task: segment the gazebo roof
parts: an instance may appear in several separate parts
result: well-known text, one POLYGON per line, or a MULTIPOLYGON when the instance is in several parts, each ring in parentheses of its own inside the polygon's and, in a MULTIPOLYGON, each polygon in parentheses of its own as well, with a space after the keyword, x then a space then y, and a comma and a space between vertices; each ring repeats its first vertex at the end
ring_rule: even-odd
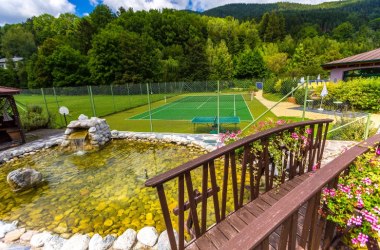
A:
POLYGON ((342 66, 347 65, 345 66, 350 66, 354 64, 362 64, 380 62, 380 48, 374 50, 362 53, 348 57, 338 60, 333 61, 322 65, 322 67, 327 69, 331 68, 335 66, 342 66))
POLYGON ((0 95, 11 95, 18 94, 20 93, 20 89, 12 88, 10 87, 0 86, 0 95))

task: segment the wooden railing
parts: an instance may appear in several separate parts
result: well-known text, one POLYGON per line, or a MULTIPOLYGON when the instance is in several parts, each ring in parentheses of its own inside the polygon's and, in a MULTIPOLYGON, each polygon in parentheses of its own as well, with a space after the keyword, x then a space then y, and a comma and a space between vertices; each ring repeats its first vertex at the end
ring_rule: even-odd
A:
POLYGON ((167 172, 151 178, 144 184, 148 187, 156 187, 172 250, 178 249, 173 231, 172 217, 178 216, 178 248, 184 250, 185 227, 193 239, 197 239, 207 232, 210 219, 217 224, 224 220, 228 214, 237 210, 247 203, 255 199, 262 193, 269 191, 278 184, 319 167, 324 148, 328 125, 333 120, 327 119, 302 122, 284 125, 249 136, 197 158, 167 172), (164 184, 170 181, 176 181, 178 186, 178 206, 170 212, 164 188, 164 184), (201 175, 200 191, 194 188, 193 180, 196 174, 201 175), (213 212, 209 212, 208 198, 212 198, 213 212), (232 211, 227 208, 227 202, 234 205, 232 211), (197 212, 197 206, 201 202, 201 207, 197 212), (220 175, 216 176, 216 170, 220 171, 220 175), (239 150, 242 154, 239 159, 239 150), (194 173, 198 168, 200 172, 194 173), (291 146, 287 143, 291 141, 291 146))
POLYGON ((234 238, 233 238, 221 248, 226 250, 237 249, 252 249, 257 248, 268 249, 270 241, 269 237, 276 231, 279 234, 278 249, 295 249, 297 231, 299 232, 298 247, 310 249, 326 249, 330 247, 331 241, 334 235, 335 225, 319 216, 318 211, 320 207, 320 198, 323 187, 336 188, 337 186, 340 174, 345 171, 358 156, 368 151, 370 147, 374 147, 380 143, 380 135, 378 134, 355 146, 345 152, 326 165, 308 178, 301 185, 296 187, 282 198, 282 199, 255 219, 243 230, 234 238), (299 209, 306 204, 307 208, 301 226, 298 219, 299 209))

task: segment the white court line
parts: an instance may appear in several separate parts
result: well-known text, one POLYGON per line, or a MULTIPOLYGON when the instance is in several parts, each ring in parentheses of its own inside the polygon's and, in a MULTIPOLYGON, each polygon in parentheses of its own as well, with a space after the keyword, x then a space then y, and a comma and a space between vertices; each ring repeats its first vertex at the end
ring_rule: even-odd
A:
POLYGON ((201 104, 196 108, 199 109, 208 102, 209 99, 210 100, 211 97, 209 97, 206 101, 201 104))
POLYGON ((246 102, 246 101, 242 95, 240 95, 243 100, 244 100, 246 107, 248 110, 251 116, 253 122, 254 120, 254 118, 246 102))
POLYGON ((171 107, 179 103, 180 102, 177 102, 167 105, 167 107, 165 107, 157 111, 147 115, 136 120, 141 120, 154 114, 158 113, 171 107))

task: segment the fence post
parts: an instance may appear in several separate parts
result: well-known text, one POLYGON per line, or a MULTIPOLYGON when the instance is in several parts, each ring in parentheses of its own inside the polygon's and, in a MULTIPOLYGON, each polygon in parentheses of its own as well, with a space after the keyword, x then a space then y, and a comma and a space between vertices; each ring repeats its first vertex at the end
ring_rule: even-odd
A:
POLYGON ((47 113, 49 122, 50 122, 50 116, 48 107, 45 94, 44 95, 44 91, 42 87, 41 90, 41 91, 44 101, 47 113))
POLYGON ((148 104, 150 123, 150 131, 153 132, 152 116, 151 111, 150 93, 149 87, 149 83, 146 83, 147 90, 148 104))
POLYGON ((91 85, 89 86, 87 86, 89 95, 90 95, 90 101, 93 113, 93 116, 96 117, 96 112, 95 105, 93 97, 92 89, 91 85))
POLYGON ((116 108, 114 96, 113 89, 113 84, 110 85, 110 86, 112 98, 113 101, 114 111, 116 114, 116 108))
POLYGON ((219 135, 220 131, 220 89, 219 80, 217 83, 217 132, 219 135))
MULTIPOLYGON (((56 93, 55 88, 56 87, 53 87, 53 91, 54 95, 58 110, 59 110, 60 107, 59 104, 56 93)), ((64 121, 63 120, 62 115, 60 115, 60 118, 62 125, 64 121)))
POLYGON ((365 128, 364 139, 365 140, 368 138, 369 132, 370 118, 371 114, 369 113, 368 112, 366 126, 365 128))
POLYGON ((305 119, 305 114, 307 102, 308 92, 309 80, 309 76, 307 76, 306 85, 304 99, 304 104, 302 116, 302 121, 306 120, 305 119))

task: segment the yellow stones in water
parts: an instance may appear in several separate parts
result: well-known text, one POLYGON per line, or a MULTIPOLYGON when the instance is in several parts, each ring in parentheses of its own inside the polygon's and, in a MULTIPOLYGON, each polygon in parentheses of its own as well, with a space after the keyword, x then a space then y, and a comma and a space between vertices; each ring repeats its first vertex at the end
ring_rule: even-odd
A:
POLYGON ((113 225, 113 221, 111 219, 107 219, 106 221, 105 219, 104 226, 109 227, 113 225))

